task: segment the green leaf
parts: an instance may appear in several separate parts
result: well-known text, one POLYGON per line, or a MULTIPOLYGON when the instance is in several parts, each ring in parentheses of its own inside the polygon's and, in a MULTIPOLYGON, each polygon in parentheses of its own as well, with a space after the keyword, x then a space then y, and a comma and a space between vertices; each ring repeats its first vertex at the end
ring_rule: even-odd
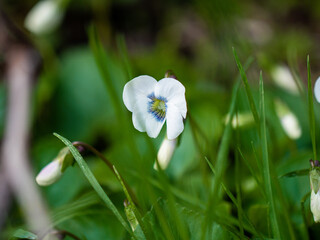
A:
POLYGON ((26 231, 22 229, 19 229, 15 231, 12 236, 11 239, 25 239, 36 240, 38 239, 37 235, 33 234, 33 233, 26 231))

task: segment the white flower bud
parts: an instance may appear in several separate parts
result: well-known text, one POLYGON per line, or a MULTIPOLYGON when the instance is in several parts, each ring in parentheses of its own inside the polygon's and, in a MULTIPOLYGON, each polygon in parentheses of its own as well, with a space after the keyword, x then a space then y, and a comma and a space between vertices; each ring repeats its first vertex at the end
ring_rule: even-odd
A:
POLYGON ((30 11, 26 17, 25 22, 25 27, 31 32, 35 34, 40 35, 47 34, 52 32, 61 24, 64 13, 59 0, 42 0, 37 3, 30 11))
MULTIPOLYGON (((157 157, 159 164, 162 169, 166 169, 173 155, 174 151, 176 147, 177 142, 177 138, 170 140, 166 137, 165 138, 162 143, 158 152, 157 157)), ((154 165, 154 169, 158 170, 156 163, 154 165)))
POLYGON ((311 159, 311 163, 312 169, 309 173, 310 181, 311 193, 310 208, 314 218, 315 223, 316 222, 320 222, 320 176, 320 171, 318 165, 319 164, 318 161, 312 161, 311 159), (317 164, 316 166, 314 165, 317 164))
POLYGON ((311 193, 310 208, 314 218, 315 223, 316 222, 320 222, 320 192, 319 190, 316 194, 312 189, 311 193))
POLYGON ((66 168, 72 165, 74 160, 73 159, 67 147, 65 147, 59 152, 57 157, 51 162, 43 168, 37 176, 36 178, 36 182, 41 186, 46 186, 50 185, 55 182, 61 177, 63 172, 67 169, 66 168))
POLYGON ((61 169, 62 169, 62 165, 58 158, 56 159, 43 168, 37 176, 36 178, 36 182, 41 186, 46 186, 50 185, 55 182, 60 178, 62 174, 61 169))

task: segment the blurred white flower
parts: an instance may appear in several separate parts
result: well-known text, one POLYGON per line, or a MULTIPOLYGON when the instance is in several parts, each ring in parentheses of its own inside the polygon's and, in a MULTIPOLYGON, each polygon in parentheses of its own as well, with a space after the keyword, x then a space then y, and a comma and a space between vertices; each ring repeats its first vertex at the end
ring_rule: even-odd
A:
POLYGON ((294 94, 298 94, 299 91, 296 83, 288 67, 283 65, 279 65, 279 66, 274 67, 271 72, 271 75, 276 84, 280 87, 294 94))
POLYGON ((302 133, 302 132, 298 119, 282 101, 278 99, 278 100, 275 101, 275 109, 277 114, 279 118, 283 129, 289 138, 293 139, 297 139, 301 137, 302 133))
POLYGON ((320 78, 319 76, 315 83, 314 88, 314 94, 316 99, 320 104, 320 78))
POLYGON ((50 185, 58 180, 62 175, 62 174, 68 166, 70 166, 73 162, 73 158, 70 156, 69 151, 67 147, 66 147, 61 150, 56 158, 43 168, 37 176, 36 178, 36 182, 41 186, 46 186, 50 185))
MULTIPOLYGON (((162 143, 158 152, 157 157, 159 164, 162 169, 166 169, 172 157, 176 147, 177 143, 177 138, 170 140, 166 137, 165 137, 162 143)), ((158 169, 156 162, 154 165, 154 169, 158 169)))
POLYGON ((179 81, 173 78, 164 78, 158 81, 151 77, 146 75, 142 75, 135 78, 130 81, 124 86, 123 95, 123 101, 128 110, 132 112, 132 118, 134 127, 141 132, 147 132, 148 136, 153 138, 157 137, 165 121, 167 121, 167 137, 171 140, 176 138, 180 135, 184 128, 183 118, 186 118, 187 108, 185 97, 185 88, 179 81))
POLYGON ((31 32, 35 34, 40 35, 47 34, 53 32, 61 23, 64 15, 64 11, 61 5, 61 1, 57 0, 42 0, 37 3, 30 11, 26 17, 24 24, 27 29, 31 32))

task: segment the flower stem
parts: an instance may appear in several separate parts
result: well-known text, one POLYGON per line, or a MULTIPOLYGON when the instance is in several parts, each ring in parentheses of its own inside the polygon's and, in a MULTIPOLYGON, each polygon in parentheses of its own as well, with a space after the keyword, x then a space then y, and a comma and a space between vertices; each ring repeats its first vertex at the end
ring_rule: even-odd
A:
MULTIPOLYGON (((79 141, 75 141, 71 144, 76 147, 77 147, 81 146, 90 151, 103 161, 109 168, 118 179, 118 173, 115 172, 113 164, 101 153, 96 149, 92 146, 86 143, 79 141)), ((121 178, 123 182, 123 183, 128 191, 135 205, 139 205, 136 203, 138 202, 136 197, 133 191, 132 190, 122 177, 121 178)))

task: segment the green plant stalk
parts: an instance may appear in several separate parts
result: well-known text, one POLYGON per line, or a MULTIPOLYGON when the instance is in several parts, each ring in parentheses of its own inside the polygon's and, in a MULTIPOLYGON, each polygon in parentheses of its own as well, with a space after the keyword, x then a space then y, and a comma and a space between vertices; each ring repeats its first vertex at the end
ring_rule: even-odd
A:
MULTIPOLYGON (((249 231, 255 235, 260 237, 261 239, 266 238, 262 236, 260 232, 259 233, 243 210, 242 211, 239 211, 239 204, 237 200, 232 193, 225 185, 223 182, 224 181, 221 181, 221 185, 225 192, 232 202, 237 208, 242 217, 249 225, 250 226, 246 228, 246 231, 249 231)), ((215 171, 210 161, 205 156, 205 159, 211 170, 214 175, 215 173, 215 171)), ((241 226, 239 220, 239 227, 241 226)), ((243 227, 245 227, 244 225, 243 227)))
POLYGON ((207 230, 211 223, 212 212, 214 208, 217 204, 220 199, 219 198, 218 193, 222 178, 225 172, 227 165, 227 156, 232 133, 232 121, 235 109, 236 100, 239 87, 240 83, 241 82, 237 81, 233 89, 231 102, 228 113, 230 117, 228 121, 224 131, 219 149, 215 166, 216 171, 215 180, 213 184, 213 188, 211 193, 209 193, 209 200, 207 206, 205 215, 205 219, 202 225, 201 239, 204 239, 207 234, 207 230))
POLYGON ((287 57, 289 66, 291 71, 293 75, 293 78, 299 91, 301 97, 304 97, 305 95, 305 89, 301 79, 298 73, 297 72, 297 65, 298 67, 297 61, 296 52, 295 52, 290 49, 289 51, 287 48, 287 57))
POLYGON ((69 149, 71 153, 77 162, 80 168, 93 188, 97 193, 102 200, 113 213, 123 226, 134 239, 136 239, 131 229, 128 225, 127 223, 115 206, 106 194, 98 182, 89 168, 87 164, 83 159, 81 155, 76 148, 72 144, 69 140, 63 137, 56 133, 54 133, 54 137, 55 136, 63 142, 69 149))
POLYGON ((274 196, 272 188, 272 183, 270 173, 271 171, 269 162, 268 151, 267 140, 266 127, 265 114, 264 91, 262 73, 261 71, 260 74, 260 92, 261 114, 261 125, 260 123, 261 129, 261 136, 262 152, 263 174, 264 182, 265 184, 266 196, 269 203, 270 209, 271 225, 273 236, 276 239, 282 239, 281 236, 279 228, 278 221, 277 212, 275 208, 275 203, 274 196))
POLYGON ((122 121, 122 114, 123 116, 122 108, 118 99, 119 99, 116 92, 115 88, 110 79, 110 72, 108 68, 108 65, 104 63, 107 59, 107 57, 104 51, 104 49, 101 43, 98 39, 98 37, 95 29, 92 25, 89 30, 89 40, 90 46, 94 56, 95 61, 106 86, 108 93, 110 94, 113 105, 119 120, 122 121))
POLYGON ((166 188, 166 191, 164 191, 167 197, 168 201, 169 208, 176 222, 178 232, 183 240, 188 240, 189 238, 187 229, 176 208, 174 205, 175 201, 174 195, 172 193, 169 182, 168 181, 164 172, 161 167, 157 158, 156 159, 156 163, 158 170, 159 174, 159 178, 162 185, 165 190, 166 188))
MULTIPOLYGON (((114 172, 114 167, 112 163, 102 154, 92 146, 86 143, 80 141, 76 141, 71 143, 75 146, 81 146, 85 148, 90 151, 103 161, 115 175, 117 178, 117 175, 115 171, 114 172)), ((133 202, 136 204, 138 203, 137 199, 134 193, 127 183, 124 180, 123 183, 126 187, 127 190, 132 197, 133 202)))
POLYGON ((118 35, 116 39, 117 41, 117 45, 120 52, 121 57, 124 63, 127 73, 129 79, 132 79, 133 77, 132 69, 129 60, 128 53, 126 45, 124 36, 122 35, 118 35))
MULTIPOLYGON (((243 240, 244 236, 243 221, 242 215, 243 211, 242 207, 241 190, 240 184, 241 180, 240 170, 239 163, 239 153, 240 152, 236 151, 235 156, 235 183, 237 198, 237 207, 238 213, 239 225, 241 237, 243 240)), ((239 147, 240 141, 239 136, 239 132, 238 125, 239 127, 238 116, 238 108, 237 106, 236 121, 236 132, 235 130, 236 138, 236 143, 237 147, 239 147)))
POLYGON ((244 156, 240 148, 238 148, 238 151, 241 157, 244 161, 244 162, 248 168, 251 174, 254 178, 259 187, 258 188, 264 198, 266 198, 265 193, 262 189, 263 189, 263 183, 262 185, 261 180, 259 180, 258 176, 254 170, 253 170, 248 161, 244 156))
POLYGON ((315 117, 314 113, 313 96, 312 86, 311 77, 310 63, 309 58, 309 54, 307 57, 307 63, 308 81, 308 105, 309 119, 310 131, 311 141, 312 139, 313 154, 314 160, 317 160, 316 146, 315 129, 315 117))
POLYGON ((256 124, 257 124, 258 128, 260 125, 259 116, 254 102, 252 93, 250 87, 248 83, 248 79, 247 79, 245 71, 242 66, 237 54, 235 48, 232 48, 235 60, 237 65, 246 91, 249 102, 250 107, 256 124))
POLYGON ((308 197, 310 197, 311 192, 308 192, 301 200, 300 205, 301 203, 301 211, 304 223, 304 229, 305 239, 311 239, 309 238, 308 227, 308 223, 307 219, 304 205, 306 200, 307 200, 308 197))
POLYGON ((135 216, 143 232, 143 233, 147 240, 149 236, 149 234, 146 227, 143 222, 142 217, 140 213, 136 207, 136 206, 130 194, 129 193, 125 183, 124 182, 122 178, 117 170, 115 166, 113 166, 113 169, 118 179, 122 186, 124 192, 127 198, 131 205, 135 216))

